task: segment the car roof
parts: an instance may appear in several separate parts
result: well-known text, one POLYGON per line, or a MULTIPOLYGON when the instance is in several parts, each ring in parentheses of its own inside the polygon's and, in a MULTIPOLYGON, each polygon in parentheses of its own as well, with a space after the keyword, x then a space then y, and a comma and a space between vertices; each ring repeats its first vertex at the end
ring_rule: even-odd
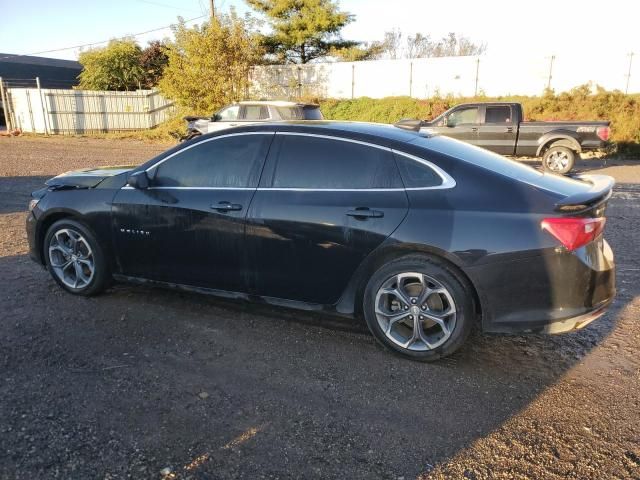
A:
POLYGON ((386 124, 375 123, 323 120, 307 120, 305 121, 294 121, 262 122, 244 126, 240 126, 205 135, 210 136, 234 132, 253 131, 273 131, 306 133, 322 135, 330 135, 348 138, 377 141, 379 143, 397 142, 406 143, 411 142, 423 135, 413 131, 409 131, 386 124))
POLYGON ((258 101, 241 101, 237 103, 240 105, 269 105, 279 107, 309 106, 314 107, 318 107, 318 105, 316 104, 302 102, 284 101, 276 100, 278 101, 260 100, 258 101))

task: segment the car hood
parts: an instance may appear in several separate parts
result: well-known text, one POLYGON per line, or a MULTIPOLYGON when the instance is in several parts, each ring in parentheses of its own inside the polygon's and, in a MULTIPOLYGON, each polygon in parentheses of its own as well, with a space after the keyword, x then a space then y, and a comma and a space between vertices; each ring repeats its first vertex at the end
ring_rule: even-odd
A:
POLYGON ((89 168, 67 172, 47 180, 45 184, 50 187, 65 188, 92 188, 96 186, 106 179, 118 175, 125 173, 136 167, 133 166, 110 166, 106 167, 89 168))

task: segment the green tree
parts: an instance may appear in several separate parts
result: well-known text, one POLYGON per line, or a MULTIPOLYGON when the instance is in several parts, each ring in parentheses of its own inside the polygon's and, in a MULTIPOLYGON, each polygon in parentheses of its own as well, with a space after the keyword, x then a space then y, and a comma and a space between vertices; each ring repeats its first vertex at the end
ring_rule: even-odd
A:
POLYGON ((329 51, 329 54, 341 61, 350 62, 356 61, 373 60, 379 58, 382 54, 384 50, 383 42, 372 42, 370 43, 364 43, 350 47, 334 48, 329 51))
POLYGON ((188 28, 182 22, 174 28, 175 41, 167 47, 168 64, 158 85, 160 90, 168 97, 174 99, 178 104, 196 114, 208 114, 226 104, 242 99, 248 87, 250 67, 260 61, 264 52, 257 36, 253 31, 250 17, 240 18, 233 11, 228 15, 218 16, 206 25, 188 28))
POLYGON ((141 83, 144 88, 152 88, 156 86, 162 76, 164 69, 168 63, 167 46, 163 43, 159 41, 151 41, 148 45, 140 54, 140 65, 143 71, 143 77, 141 83))
POLYGON ((315 59, 327 56, 340 50, 356 47, 358 42, 342 40, 339 34, 341 29, 353 20, 353 16, 349 13, 340 11, 336 3, 330 0, 247 0, 248 4, 259 12, 264 14, 272 29, 271 33, 263 37, 263 43, 267 53, 275 57, 276 61, 306 64, 315 59))
POLYGON ((98 90, 133 90, 139 88, 143 75, 143 70, 140 64, 141 49, 135 41, 131 39, 112 40, 106 47, 88 50, 79 54, 79 61, 84 67, 79 77, 80 81, 79 87, 83 89, 98 90))

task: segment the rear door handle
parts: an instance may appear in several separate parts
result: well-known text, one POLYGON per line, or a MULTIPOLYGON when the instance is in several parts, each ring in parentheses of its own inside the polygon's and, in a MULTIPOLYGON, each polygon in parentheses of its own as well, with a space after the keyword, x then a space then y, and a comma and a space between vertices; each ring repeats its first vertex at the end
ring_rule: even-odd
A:
POLYGON ((384 217, 384 212, 377 210, 372 210, 367 207, 358 207, 354 209, 346 211, 346 215, 353 217, 357 219, 376 218, 380 218, 384 217))
POLYGON ((239 211, 243 209, 242 205, 238 204, 234 204, 227 201, 222 201, 217 204, 212 204, 210 207, 215 210, 222 212, 235 211, 239 211))
POLYGON ((506 133, 513 133, 513 127, 507 127, 505 130, 506 133))
POLYGON ((473 132, 477 132, 478 130, 478 128, 476 127, 472 127, 471 130, 473 132))

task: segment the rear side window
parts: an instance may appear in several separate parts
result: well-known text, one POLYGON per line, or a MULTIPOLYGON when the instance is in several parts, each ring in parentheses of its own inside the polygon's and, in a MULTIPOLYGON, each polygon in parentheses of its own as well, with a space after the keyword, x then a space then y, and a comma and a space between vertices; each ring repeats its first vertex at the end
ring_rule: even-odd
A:
POLYGON ((174 156, 158 166, 155 173, 153 185, 165 187, 223 187, 230 188, 253 187, 257 186, 259 175, 272 135, 240 135, 220 138, 213 140, 199 143, 178 153, 174 156))
POLYGON ((339 189, 402 188, 402 183, 393 156, 390 151, 352 142, 301 135, 283 135, 273 182, 273 186, 278 188, 339 189))
POLYGON ((277 107, 277 110, 280 116, 284 120, 299 120, 303 119, 303 115, 301 107, 277 107))
POLYGON ((506 106, 487 106, 485 116, 485 123, 511 123, 511 107, 504 105, 506 106))
POLYGON ((441 177, 429 166, 416 160, 414 160, 399 154, 395 154, 395 156, 405 187, 410 188, 432 187, 441 185, 443 181, 441 177))

